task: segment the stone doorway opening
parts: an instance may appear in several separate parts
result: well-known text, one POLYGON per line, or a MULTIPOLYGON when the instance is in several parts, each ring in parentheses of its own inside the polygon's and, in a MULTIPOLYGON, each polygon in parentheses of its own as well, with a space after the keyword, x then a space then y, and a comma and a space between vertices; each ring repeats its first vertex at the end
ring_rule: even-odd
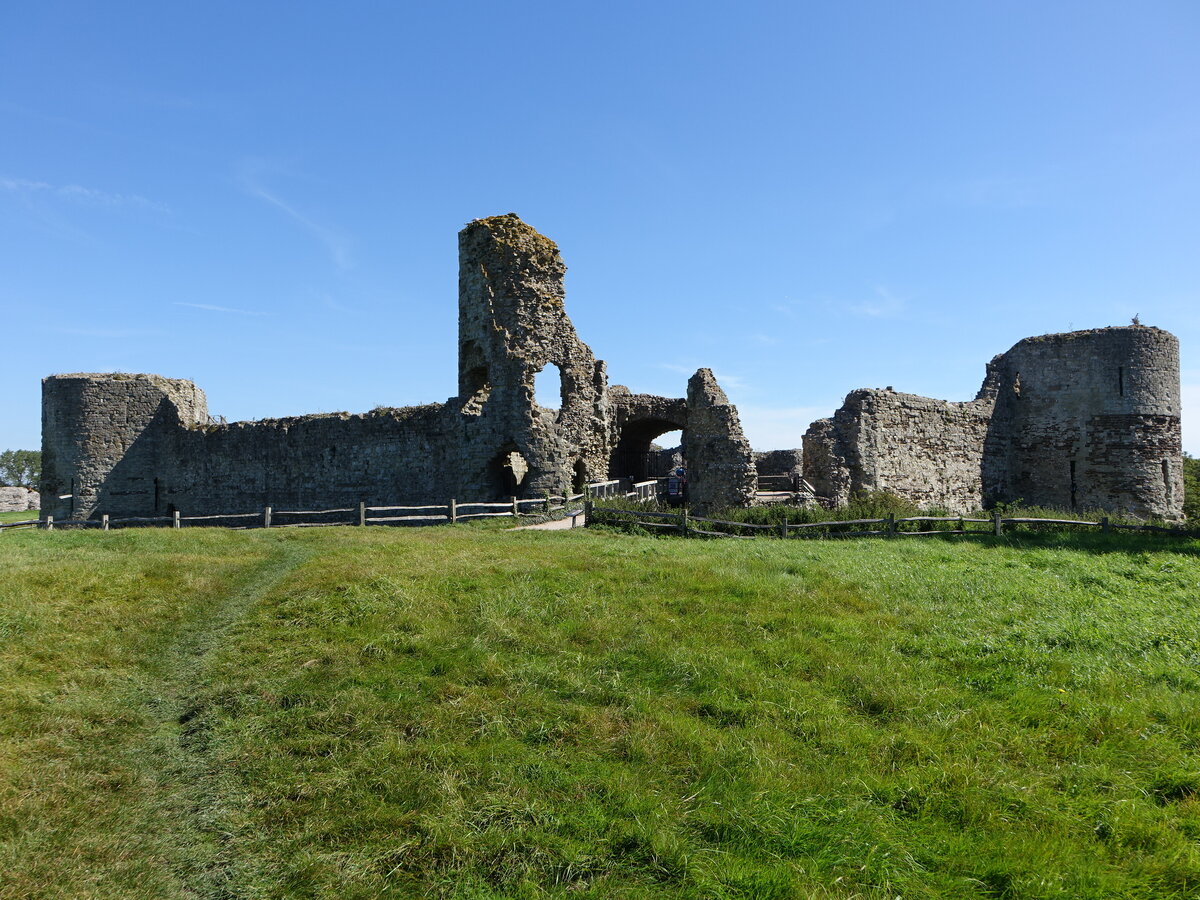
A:
MULTIPOLYGON (((653 443, 666 450, 681 446, 686 447, 686 431, 677 423, 659 419, 643 419, 626 422, 611 459, 609 477, 625 479, 636 482, 667 475, 674 466, 666 454, 652 448, 653 443)), ((683 464, 681 459, 677 464, 683 464)))

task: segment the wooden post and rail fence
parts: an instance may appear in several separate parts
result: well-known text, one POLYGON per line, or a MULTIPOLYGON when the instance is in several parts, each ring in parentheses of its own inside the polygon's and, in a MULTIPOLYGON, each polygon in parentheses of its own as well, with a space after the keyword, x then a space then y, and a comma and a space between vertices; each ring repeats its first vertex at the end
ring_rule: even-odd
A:
POLYGON ((372 506, 362 501, 355 507, 301 510, 286 510, 267 505, 255 512, 188 516, 176 510, 167 515, 116 517, 105 514, 96 519, 56 519, 51 514, 41 518, 0 524, 0 533, 8 529, 39 528, 50 530, 65 528, 96 528, 106 531, 115 526, 150 526, 179 528, 187 526, 223 526, 235 528, 310 527, 326 525, 416 525, 455 524, 462 521, 495 517, 535 517, 565 518, 582 514, 581 502, 590 497, 610 498, 621 497, 643 501, 654 500, 658 481, 650 480, 633 484, 630 491, 622 491, 619 479, 586 484, 584 492, 523 499, 513 496, 503 501, 463 501, 453 498, 442 504, 372 506), (573 504, 580 508, 568 510, 573 504))
POLYGON ((628 510, 587 502, 584 507, 588 524, 629 525, 670 534, 717 538, 752 539, 757 536, 797 537, 883 537, 888 538, 928 536, 975 535, 1001 536, 1012 526, 1064 526, 1096 529, 1105 534, 1118 530, 1164 534, 1185 537, 1200 536, 1195 529, 1116 523, 1105 517, 1097 522, 1084 520, 1005 516, 998 509, 988 518, 974 518, 963 516, 919 516, 897 517, 893 514, 880 518, 791 523, 785 519, 776 524, 759 524, 696 516, 685 510, 675 513, 646 510, 628 510))

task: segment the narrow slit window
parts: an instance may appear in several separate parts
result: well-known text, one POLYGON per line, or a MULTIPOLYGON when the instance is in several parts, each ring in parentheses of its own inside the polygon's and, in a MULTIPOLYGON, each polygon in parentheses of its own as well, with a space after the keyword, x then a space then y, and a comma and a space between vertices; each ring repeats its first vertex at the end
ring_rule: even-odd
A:
POLYGON ((1120 396, 1124 396, 1124 367, 1118 367, 1118 384, 1120 396))

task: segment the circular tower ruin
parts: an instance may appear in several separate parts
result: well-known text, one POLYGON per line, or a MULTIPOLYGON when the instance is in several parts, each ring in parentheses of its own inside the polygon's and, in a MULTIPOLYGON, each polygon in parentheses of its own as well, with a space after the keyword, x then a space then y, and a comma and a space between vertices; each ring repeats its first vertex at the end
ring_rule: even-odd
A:
POLYGON ((87 519, 103 514, 143 515, 149 508, 161 513, 163 487, 157 475, 158 439, 165 429, 208 422, 205 394, 191 382, 145 374, 110 373, 55 375, 42 379, 42 513, 60 519, 87 519))
POLYGON ((988 502, 1011 502, 1078 510, 1098 509, 1143 518, 1181 519, 1183 494, 1180 416, 1179 344, 1176 336, 1157 328, 1133 325, 1026 338, 993 361, 988 378, 995 378, 996 404, 985 449, 984 482, 988 502))

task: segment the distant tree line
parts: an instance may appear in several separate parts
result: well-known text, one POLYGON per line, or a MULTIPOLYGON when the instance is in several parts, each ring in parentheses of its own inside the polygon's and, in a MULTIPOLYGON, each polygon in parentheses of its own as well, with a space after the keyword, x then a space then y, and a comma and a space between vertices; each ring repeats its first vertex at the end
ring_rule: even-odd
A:
POLYGON ((25 450, 0 450, 0 485, 24 487, 36 490, 40 486, 41 472, 41 455, 39 451, 25 450))

